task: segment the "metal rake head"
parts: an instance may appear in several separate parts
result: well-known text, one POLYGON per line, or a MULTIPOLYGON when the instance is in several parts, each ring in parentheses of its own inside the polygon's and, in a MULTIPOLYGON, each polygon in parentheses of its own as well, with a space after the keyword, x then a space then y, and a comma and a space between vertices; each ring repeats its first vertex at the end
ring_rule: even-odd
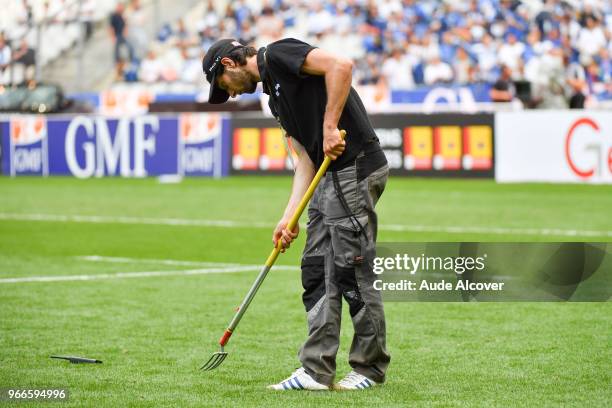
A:
POLYGON ((203 371, 209 371, 214 369, 218 367, 226 358, 228 354, 228 352, 223 351, 223 347, 221 347, 221 351, 215 352, 211 357, 200 369, 203 371))

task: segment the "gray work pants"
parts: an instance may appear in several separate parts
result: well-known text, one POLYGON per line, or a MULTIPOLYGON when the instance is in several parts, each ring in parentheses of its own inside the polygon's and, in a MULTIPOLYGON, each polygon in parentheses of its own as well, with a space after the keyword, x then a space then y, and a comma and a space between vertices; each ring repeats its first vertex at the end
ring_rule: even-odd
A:
POLYGON ((354 336, 350 350, 349 363, 355 371, 378 383, 383 383, 390 357, 386 350, 386 328, 381 293, 372 287, 376 276, 372 271, 377 231, 377 217, 374 208, 385 187, 389 172, 387 164, 366 176, 360 174, 359 157, 355 164, 336 172, 336 184, 329 170, 320 183, 311 200, 308 211, 307 238, 302 260, 302 284, 304 288, 303 301, 307 311, 308 337, 299 352, 299 358, 307 373, 320 383, 330 385, 334 382, 341 321, 342 297, 347 301, 354 328, 354 336), (355 217, 349 217, 337 194, 337 186, 341 189, 346 204, 355 217))

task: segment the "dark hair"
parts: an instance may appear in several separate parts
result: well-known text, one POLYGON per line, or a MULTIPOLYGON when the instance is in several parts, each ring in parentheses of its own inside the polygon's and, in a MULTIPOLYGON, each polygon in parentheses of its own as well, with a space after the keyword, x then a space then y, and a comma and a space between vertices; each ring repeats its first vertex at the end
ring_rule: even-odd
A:
POLYGON ((251 46, 244 46, 244 47, 236 49, 229 54, 227 56, 237 63, 238 65, 242 66, 246 65, 247 58, 253 56, 257 54, 257 50, 251 46))

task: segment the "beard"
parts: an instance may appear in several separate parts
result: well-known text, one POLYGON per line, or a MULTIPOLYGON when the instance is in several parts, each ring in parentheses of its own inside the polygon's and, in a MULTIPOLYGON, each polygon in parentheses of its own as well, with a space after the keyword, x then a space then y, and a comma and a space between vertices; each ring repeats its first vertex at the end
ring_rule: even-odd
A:
POLYGON ((245 84, 244 91, 245 93, 249 93, 251 94, 255 92, 257 87, 257 82, 255 82, 251 80, 250 79, 248 84, 245 84))
POLYGON ((246 93, 254 93, 257 87, 257 82, 252 79, 250 74, 244 70, 239 70, 235 71, 228 72, 232 82, 240 86, 239 94, 246 93))

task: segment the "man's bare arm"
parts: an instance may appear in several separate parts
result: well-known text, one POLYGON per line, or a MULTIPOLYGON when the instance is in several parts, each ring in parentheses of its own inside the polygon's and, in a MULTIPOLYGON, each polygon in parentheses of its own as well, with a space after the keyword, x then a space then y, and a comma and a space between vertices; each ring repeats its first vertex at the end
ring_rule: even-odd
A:
POLYGON ((275 229, 273 233, 272 242, 276 245, 277 240, 281 239, 284 248, 288 248, 292 240, 296 239, 299 231, 299 225, 294 231, 290 231, 286 228, 290 220, 313 179, 316 172, 314 165, 303 146, 292 137, 291 143, 298 155, 298 159, 294 176, 291 194, 283 216, 275 229))
POLYGON ((344 151, 345 143, 340 137, 338 127, 338 123, 350 91, 351 85, 353 64, 351 60, 337 56, 320 49, 314 49, 308 53, 302 66, 302 72, 313 75, 323 75, 325 78, 327 97, 327 102, 323 122, 323 149, 325 154, 334 160, 344 151))

